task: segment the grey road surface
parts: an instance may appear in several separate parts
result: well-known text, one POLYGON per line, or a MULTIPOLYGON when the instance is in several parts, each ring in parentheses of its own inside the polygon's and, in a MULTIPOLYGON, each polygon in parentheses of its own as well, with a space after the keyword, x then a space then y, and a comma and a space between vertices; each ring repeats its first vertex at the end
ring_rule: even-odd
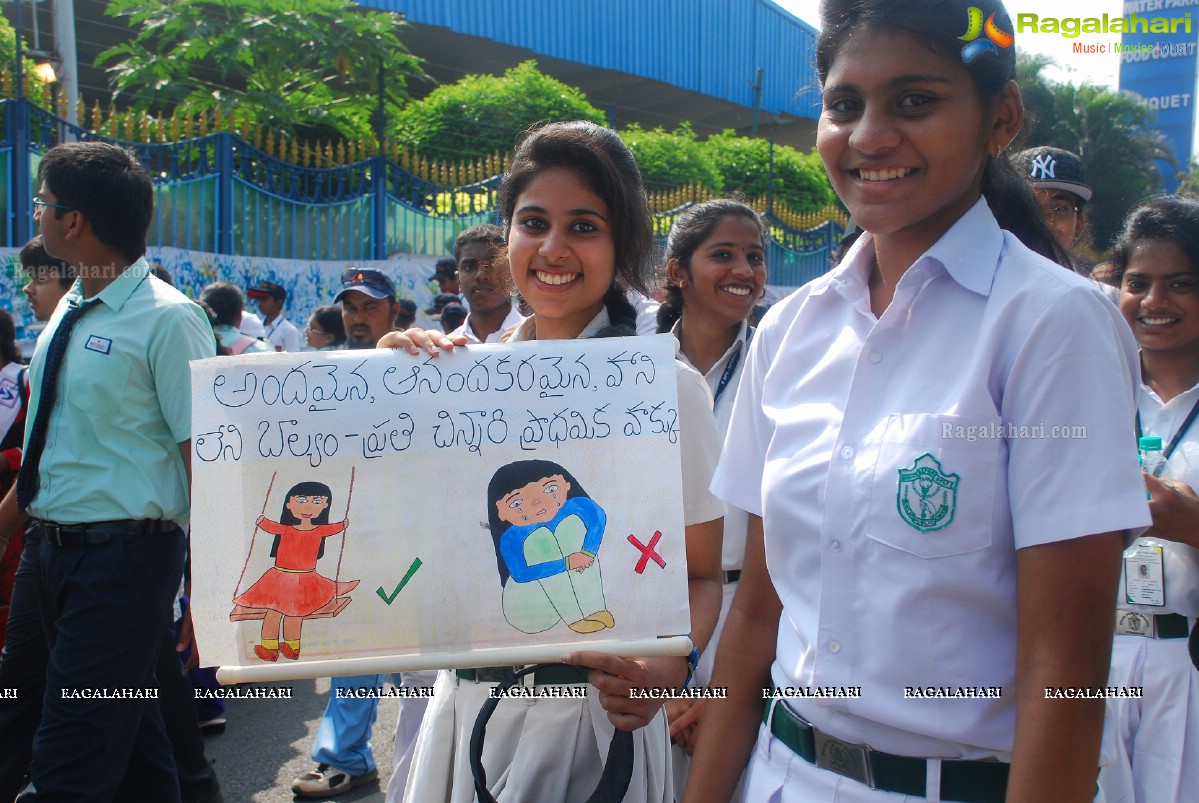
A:
MULTIPOLYGON (((311 749, 327 700, 330 680, 319 679, 266 684, 261 686, 292 689, 292 699, 229 700, 227 704, 227 728, 224 734, 207 737, 205 743, 207 757, 214 761, 226 803, 289 803, 296 799, 291 792, 291 781, 299 774, 316 766, 311 757, 311 749)), ((334 800, 340 803, 383 803, 386 784, 392 774, 395 730, 399 701, 393 697, 379 700, 379 713, 373 732, 372 746, 379 773, 379 782, 365 785, 333 798, 317 798, 309 800, 334 800)))

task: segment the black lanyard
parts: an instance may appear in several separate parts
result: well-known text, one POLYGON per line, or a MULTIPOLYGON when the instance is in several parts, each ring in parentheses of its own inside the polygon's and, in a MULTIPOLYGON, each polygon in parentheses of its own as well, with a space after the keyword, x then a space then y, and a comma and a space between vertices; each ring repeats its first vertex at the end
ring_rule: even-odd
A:
MULTIPOLYGON (((1182 424, 1166 447, 1163 453, 1163 458, 1168 461, 1186 432, 1199 414, 1199 400, 1197 400, 1184 420, 1182 424)), ((1138 443, 1143 434, 1140 413, 1138 408, 1136 415, 1136 434, 1138 443)))
POLYGON ((748 346, 755 331, 755 327, 747 327, 747 333, 742 347, 737 350, 729 360, 719 382, 718 386, 714 394, 713 408, 718 401, 728 385, 738 366, 742 353, 748 346))

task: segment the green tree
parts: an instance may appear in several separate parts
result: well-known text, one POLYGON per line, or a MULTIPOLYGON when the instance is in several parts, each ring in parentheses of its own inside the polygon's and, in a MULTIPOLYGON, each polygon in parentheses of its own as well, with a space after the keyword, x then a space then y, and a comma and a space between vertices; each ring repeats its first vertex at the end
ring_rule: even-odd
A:
POLYGON ((604 124, 604 114, 588 102, 582 91, 554 79, 537 70, 536 61, 527 61, 506 71, 503 76, 469 75, 452 84, 439 86, 423 99, 410 103, 395 120, 394 134, 400 141, 411 144, 422 154, 434 160, 455 162, 474 159, 496 153, 511 153, 519 134, 538 122, 585 119, 604 124))
MULTIPOLYGON (((16 36, 13 27, 5 17, 0 16, 0 70, 5 70, 15 78, 16 58, 16 36)), ((49 87, 45 84, 37 80, 29 81, 29 92, 26 98, 48 109, 51 104, 51 95, 49 87)), ((22 61, 23 70, 27 76, 32 74, 36 62, 26 56, 22 61)), ((24 48, 28 47, 27 43, 23 43, 24 48)))
POLYGON ((1161 161, 1176 169, 1178 165, 1170 141, 1154 127, 1156 116, 1136 95, 1086 84, 1076 86, 1049 81, 1039 73, 1049 62, 1043 59, 1030 59, 1019 62, 1018 77, 1030 118, 1025 141, 1028 146, 1055 146, 1077 153, 1083 160, 1087 183, 1094 188, 1094 196, 1087 206, 1087 219, 1093 243, 1100 252, 1108 247, 1118 232, 1125 215, 1144 198, 1161 190, 1161 174, 1154 162, 1161 161))
POLYGON ((688 185, 698 185, 718 194, 722 189, 723 183, 719 171, 713 166, 702 143, 698 142, 690 124, 684 121, 672 134, 659 127, 647 131, 634 124, 620 132, 621 138, 634 154, 648 191, 662 191, 688 185))
POLYGON ((836 198, 819 157, 814 150, 807 155, 789 146, 774 144, 772 158, 770 141, 762 139, 739 136, 731 129, 710 137, 703 143, 704 151, 714 168, 720 172, 724 192, 740 191, 750 198, 766 197, 772 190, 774 200, 797 212, 814 211, 835 202, 836 198))
POLYGON ((1025 108, 1025 123, 1021 136, 1031 145, 1043 144, 1034 139, 1043 128, 1052 126, 1058 115, 1054 90, 1050 81, 1042 74, 1044 69, 1055 64, 1052 58, 1041 54, 1021 53, 1017 55, 1017 80, 1025 108))
POLYGON ((348 137, 369 136, 378 104, 379 69, 384 70, 384 104, 390 117, 408 100, 408 81, 425 77, 418 59, 409 53, 399 37, 406 24, 398 14, 362 10, 351 0, 109 0, 107 15, 126 19, 136 32, 133 39, 99 54, 97 65, 108 65, 116 102, 147 113, 181 111, 192 113, 216 110, 306 138, 336 134, 348 137))
POLYGON ((1199 200, 1199 159, 1191 162, 1188 172, 1185 175, 1178 189, 1178 194, 1197 200, 1199 200))

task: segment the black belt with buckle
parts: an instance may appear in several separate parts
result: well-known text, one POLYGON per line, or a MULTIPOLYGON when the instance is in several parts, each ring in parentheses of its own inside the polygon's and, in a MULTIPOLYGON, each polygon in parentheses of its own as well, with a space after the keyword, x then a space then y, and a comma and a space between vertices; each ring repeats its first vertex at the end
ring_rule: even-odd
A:
POLYGON ((114 538, 141 535, 156 535, 175 525, 171 522, 160 520, 121 520, 67 525, 40 519, 33 519, 27 528, 35 531, 50 544, 61 547, 76 547, 105 544, 114 538))
MULTIPOLYGON (((873 789, 920 797, 926 796, 927 759, 894 755, 876 751, 866 745, 846 742, 819 731, 781 700, 769 700, 763 720, 769 722, 771 733, 798 756, 819 767, 863 783, 873 789), (774 704, 774 717, 770 718, 771 704, 774 704)), ((1010 764, 995 761, 941 760, 941 800, 965 803, 1004 803, 1010 764)))
MULTIPOLYGON (((538 685, 572 685, 587 683, 587 670, 577 667, 560 664, 541 666, 533 674, 533 684, 538 685)), ((457 669, 456 674, 459 679, 476 682, 502 683, 513 677, 514 673, 524 667, 500 666, 502 667, 487 667, 476 669, 457 669)))
POLYGON ((1190 631, 1190 624, 1188 618, 1180 614, 1175 613, 1151 615, 1120 609, 1116 610, 1116 635, 1134 635, 1159 639, 1170 639, 1187 638, 1190 631))
POLYGON ((741 570, 729 570, 723 572, 723 584, 729 584, 734 583, 739 581, 742 573, 741 570))

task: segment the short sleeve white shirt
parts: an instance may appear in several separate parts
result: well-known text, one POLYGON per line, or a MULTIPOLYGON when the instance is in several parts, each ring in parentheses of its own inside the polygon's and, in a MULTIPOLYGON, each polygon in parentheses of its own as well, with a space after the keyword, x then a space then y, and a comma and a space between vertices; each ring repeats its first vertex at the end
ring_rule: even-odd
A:
POLYGON ((485 340, 480 340, 473 329, 471 323, 471 317, 469 313, 462 325, 450 333, 450 337, 462 336, 466 337, 469 344, 479 345, 479 344, 500 342, 502 335, 510 329, 523 323, 525 318, 513 304, 499 329, 487 336, 485 340))
MULTIPOLYGON (((717 428, 723 441, 728 431, 732 414, 733 402, 744 369, 746 354, 750 340, 750 327, 743 321, 734 342, 703 376, 713 398, 713 411, 717 428)), ((722 571, 739 570, 743 567, 748 517, 745 511, 727 504, 724 511, 724 527, 722 547, 722 571)), ((681 351, 677 359, 690 367, 695 368, 681 351)), ((677 321, 671 331, 677 338, 681 332, 677 321)))
POLYGON ((296 352, 301 350, 301 339, 299 329, 282 314, 269 325, 264 324, 266 339, 270 341, 276 351, 287 352, 296 352))
POLYGON ((1088 281, 1036 255, 999 226, 982 198, 903 275, 881 319, 871 312, 868 282, 874 247, 870 235, 861 237, 840 266, 772 307, 753 339, 713 491, 727 502, 764 516, 766 562, 783 606, 772 674, 776 686, 861 688, 860 699, 792 700, 793 707, 816 726, 840 738, 905 755, 1009 759, 1014 734, 1016 621, 1015 550, 1102 532, 1143 526, 1150 522, 1132 434, 1136 347, 1120 314, 1088 281), (907 687, 1001 687, 1001 699, 904 699, 907 687))
POLYGON ((265 327, 261 318, 252 312, 247 311, 243 311, 239 329, 244 334, 257 339, 265 338, 266 334, 265 327))
POLYGON ((626 292, 626 298, 633 306, 636 312, 636 335, 647 335, 657 333, 657 314, 660 307, 660 303, 630 288, 626 292))

